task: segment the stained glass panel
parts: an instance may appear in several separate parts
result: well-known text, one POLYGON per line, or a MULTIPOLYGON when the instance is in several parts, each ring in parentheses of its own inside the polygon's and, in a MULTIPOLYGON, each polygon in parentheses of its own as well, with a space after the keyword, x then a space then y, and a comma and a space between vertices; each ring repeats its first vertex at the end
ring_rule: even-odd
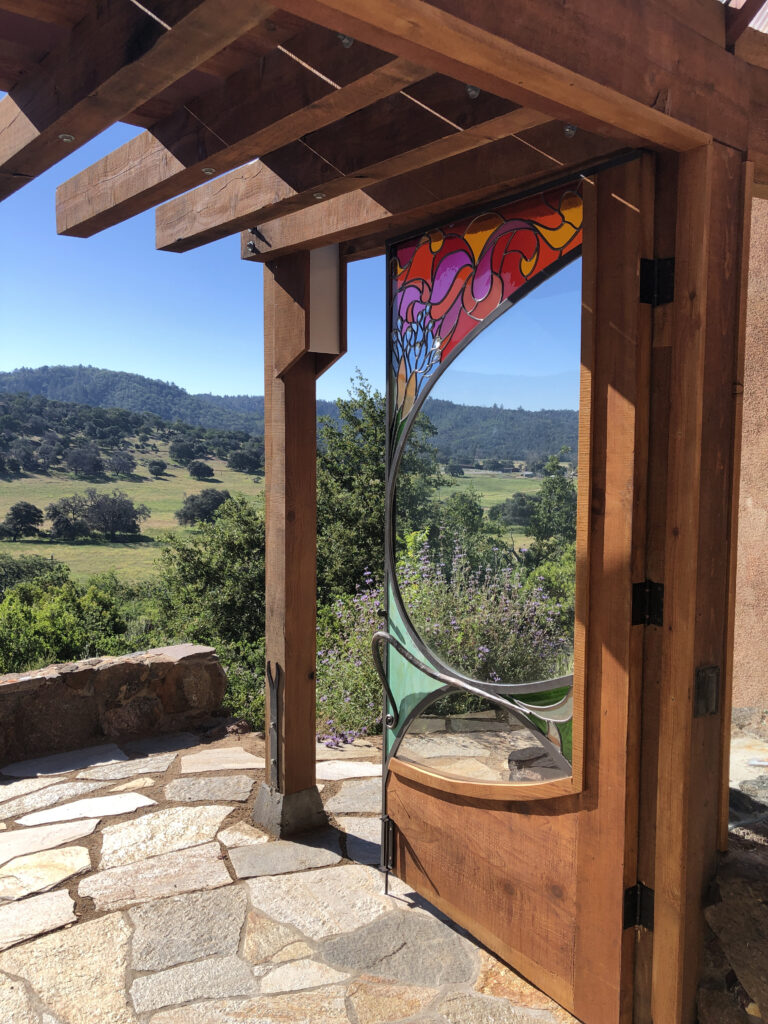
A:
MULTIPOLYGON (((388 695, 387 752, 458 778, 518 782, 558 779, 570 774, 573 671, 573 611, 577 413, 572 411, 573 448, 547 450, 534 474, 509 454, 494 484, 499 515, 513 514, 509 522, 494 519, 479 501, 475 483, 488 471, 468 450, 460 453, 466 471, 443 454, 436 469, 448 483, 429 496, 414 485, 429 449, 437 453, 443 439, 430 417, 462 375, 453 366, 457 356, 472 352, 469 375, 505 387, 499 379, 517 367, 527 350, 537 372, 565 371, 577 397, 579 369, 579 271, 569 272, 565 287, 548 282, 540 303, 521 302, 536 286, 579 257, 582 221, 581 182, 505 204, 391 246, 389 269, 390 308, 387 574, 389 598, 386 670, 381 669, 388 695), (569 521, 532 559, 525 552, 532 530, 522 528, 522 512, 532 512, 541 486, 569 521), (562 337, 562 323, 552 316, 553 297, 571 329, 562 337), (552 351, 532 339, 560 338, 552 351), (449 483, 447 473, 471 478, 449 483), (508 508, 507 492, 521 499, 508 508), (514 317, 499 316, 515 305, 514 317)), ((574 409, 574 404, 538 405, 526 391, 521 407, 574 409)))
POLYGON ((402 437, 405 426, 432 374, 456 351, 475 328, 505 306, 522 288, 553 268, 562 257, 580 247, 583 210, 580 183, 561 187, 459 220, 396 245, 391 252, 391 360, 390 364, 391 428, 390 443, 393 449, 402 437))

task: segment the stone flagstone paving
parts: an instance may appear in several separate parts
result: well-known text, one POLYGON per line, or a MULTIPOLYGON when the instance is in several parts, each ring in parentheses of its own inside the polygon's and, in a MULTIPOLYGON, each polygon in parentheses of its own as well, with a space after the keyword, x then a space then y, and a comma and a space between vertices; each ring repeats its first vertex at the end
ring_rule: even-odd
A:
POLYGON ((252 734, 203 744, 190 733, 68 753, 0 769, 0 843, 0 1024, 341 1024, 564 1024, 574 1019, 394 880, 388 897, 379 871, 380 753, 374 742, 361 741, 338 752, 317 748, 324 799, 332 818, 329 830, 289 841, 273 841, 251 823, 251 808, 264 774, 263 740, 252 734))

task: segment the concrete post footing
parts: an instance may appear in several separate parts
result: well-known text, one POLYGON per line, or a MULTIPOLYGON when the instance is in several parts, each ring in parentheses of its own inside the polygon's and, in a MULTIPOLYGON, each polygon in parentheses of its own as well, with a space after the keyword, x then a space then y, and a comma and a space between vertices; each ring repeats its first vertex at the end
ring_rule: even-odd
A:
POLYGON ((252 819, 255 825, 272 836, 280 838, 327 826, 328 820, 319 792, 316 786, 291 794, 285 794, 275 791, 266 783, 262 783, 255 801, 252 814, 252 819))

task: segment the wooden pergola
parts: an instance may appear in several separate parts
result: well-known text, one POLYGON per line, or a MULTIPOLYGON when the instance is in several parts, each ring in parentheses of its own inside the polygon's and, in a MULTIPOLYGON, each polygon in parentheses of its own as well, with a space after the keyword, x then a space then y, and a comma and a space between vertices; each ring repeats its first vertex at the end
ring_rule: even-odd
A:
POLYGON ((256 0, 0 0, 0 175, 0 198, 5 198, 116 121, 137 125, 145 131, 57 188, 57 231, 85 238, 156 206, 156 247, 180 253, 241 231, 242 258, 264 265, 267 624, 271 777, 259 812, 281 830, 320 818, 315 781, 315 379, 344 352, 345 267, 349 261, 384 252, 385 242, 479 204, 582 175, 593 191, 584 213, 594 232, 585 252, 593 273, 584 321, 604 387, 586 443, 595 465, 588 514, 593 565, 599 549, 603 588, 588 604, 585 771, 577 801, 585 820, 572 978, 555 994, 587 1022, 694 1022, 704 894, 727 838, 727 778, 746 269, 752 197, 768 198, 768 36, 748 27, 763 5, 759 0, 725 6, 715 0, 515 0, 281 0, 279 7, 256 0), (617 951, 577 937, 615 912, 589 892, 604 863, 606 843, 625 887, 638 882, 655 894, 655 920, 625 933, 617 951), (664 582, 663 625, 634 628, 629 606, 632 583, 664 582), (674 261, 674 293, 637 306, 640 259, 674 261), (620 800, 588 752, 601 744, 638 754, 625 759, 620 800), (620 338, 631 339, 632 382, 616 351, 620 338), (625 666, 623 689, 607 687, 614 661, 625 666), (619 844, 611 830, 618 815, 632 839, 619 844), (622 796, 632 784, 640 795, 630 806, 622 796), (612 272, 617 263, 631 268, 621 280, 612 272))

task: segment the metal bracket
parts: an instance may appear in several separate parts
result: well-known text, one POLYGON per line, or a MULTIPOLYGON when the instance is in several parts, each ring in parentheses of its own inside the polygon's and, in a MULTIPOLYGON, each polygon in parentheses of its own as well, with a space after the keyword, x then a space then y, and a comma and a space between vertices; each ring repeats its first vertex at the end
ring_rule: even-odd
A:
POLYGON ((659 626, 663 624, 664 585, 650 580, 646 580, 632 585, 632 625, 659 626))
POLYGON ((266 668, 266 676, 269 699, 269 752, 270 756, 269 773, 269 785, 275 791, 280 793, 280 738, 282 715, 282 693, 281 689, 282 675, 282 669, 278 663, 275 667, 276 671, 273 675, 271 662, 267 661, 266 668))
POLYGON ((381 847, 381 865, 382 870, 389 871, 393 869, 394 865, 394 822, 388 815, 384 814, 381 819, 382 824, 381 847))
POLYGON ((720 701, 720 668, 716 666, 704 666, 696 669, 694 691, 693 714, 695 718, 718 714, 720 701))
POLYGON ((654 891, 638 881, 635 885, 626 889, 624 893, 623 928, 642 927, 649 931, 653 931, 654 925, 654 911, 655 895, 654 891))
POLYGON ((648 259, 642 258, 640 262, 640 302, 656 307, 670 303, 674 300, 674 285, 675 263, 674 258, 666 258, 648 259))
POLYGON ((394 822, 386 813, 381 816, 381 854, 380 869, 384 872, 385 878, 384 889, 385 895, 388 895, 389 889, 389 875, 394 867, 394 822))

